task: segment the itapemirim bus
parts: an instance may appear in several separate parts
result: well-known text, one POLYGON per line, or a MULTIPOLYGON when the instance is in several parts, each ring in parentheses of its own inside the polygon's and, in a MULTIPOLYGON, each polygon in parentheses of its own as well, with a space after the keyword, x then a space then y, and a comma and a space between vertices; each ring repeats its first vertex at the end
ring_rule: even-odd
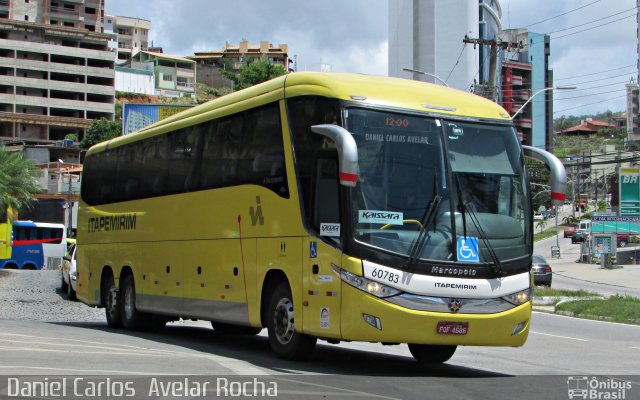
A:
MULTIPOLYGON (((351 74, 293 73, 190 109, 132 134, 98 144, 88 151, 85 161, 78 229, 78 298, 90 305, 105 307, 108 326, 151 330, 179 317, 211 321, 214 329, 230 333, 256 333, 266 326, 271 349, 281 358, 300 359, 309 356, 317 340, 407 343, 413 356, 422 363, 447 362, 458 345, 522 346, 528 336, 531 314, 532 209, 523 152, 510 117, 495 103, 464 92, 416 81, 351 74)), ((525 147, 525 152, 549 164, 552 177, 552 199, 563 201, 566 176, 561 163, 547 152, 525 147)))

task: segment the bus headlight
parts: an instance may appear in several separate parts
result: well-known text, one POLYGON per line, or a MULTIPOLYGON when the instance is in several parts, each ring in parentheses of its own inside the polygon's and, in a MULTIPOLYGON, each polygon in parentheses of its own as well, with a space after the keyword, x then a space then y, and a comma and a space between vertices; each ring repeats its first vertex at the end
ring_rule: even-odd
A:
POLYGON ((530 301, 531 297, 531 288, 527 288, 527 289, 502 297, 502 299, 506 300, 508 302, 515 305, 520 305, 530 301))
POLYGON ((332 268, 336 274, 340 276, 341 280, 350 285, 356 288, 380 298, 384 298, 394 296, 401 293, 401 291, 383 284, 349 272, 337 266, 332 264, 332 268))

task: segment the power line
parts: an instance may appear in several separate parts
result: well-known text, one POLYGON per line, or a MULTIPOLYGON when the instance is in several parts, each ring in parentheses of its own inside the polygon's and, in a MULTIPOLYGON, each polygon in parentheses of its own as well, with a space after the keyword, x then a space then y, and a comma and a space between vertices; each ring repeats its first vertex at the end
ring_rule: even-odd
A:
POLYGON ((570 10, 561 14, 545 19, 525 26, 525 28, 545 22, 568 14, 579 10, 599 2, 601 0, 597 0, 582 6, 575 9, 570 10))
POLYGON ((552 39, 557 40, 557 39, 566 37, 598 28, 604 26, 608 25, 615 22, 634 17, 635 19, 636 15, 634 15, 636 14, 632 15, 621 18, 614 20, 598 25, 586 29, 563 35, 554 37, 552 37, 552 39))
MULTIPOLYGON (((561 32, 583 26, 587 25, 607 19, 617 15, 619 15, 632 10, 634 10, 638 7, 632 7, 632 8, 622 11, 603 17, 587 22, 577 25, 557 30, 556 31, 546 32, 546 34, 551 34, 561 32)), ((631 15, 627 17, 630 17, 635 15, 631 15)))
POLYGON ((618 92, 622 91, 626 91, 626 89, 617 89, 619 90, 608 91, 604 92, 594 93, 584 95, 561 98, 555 99, 555 101, 561 101, 574 99, 579 98, 588 97, 605 94, 618 92))
POLYGON ((606 99, 591 103, 585 104, 583 104, 578 106, 567 108, 560 110, 554 111, 554 114, 574 109, 596 104, 600 104, 607 101, 616 100, 624 97, 625 98, 627 97, 626 94, 624 95, 606 99))
POLYGON ((558 78, 554 78, 555 83, 556 82, 562 80, 572 79, 575 78, 588 76, 595 75, 602 73, 609 72, 621 69, 636 67, 636 64, 633 64, 622 67, 614 68, 613 69, 605 70, 587 74, 573 76, 573 77, 558 78))
MULTIPOLYGON (((616 82, 614 83, 595 86, 584 88, 580 87, 579 89, 573 89, 572 92, 582 91, 594 89, 604 87, 610 86, 619 85, 627 83, 626 81, 622 81, 620 82, 616 82)), ((529 89, 524 89, 526 90, 515 90, 512 92, 516 95, 523 94, 529 94, 529 89)), ((554 100, 547 100, 545 99, 546 102, 551 102, 554 100)), ((562 94, 560 93, 553 93, 556 94, 562 94)))
POLYGON ((445 82, 448 81, 449 78, 455 69, 458 64, 465 49, 467 44, 468 43, 464 42, 463 46, 459 55, 454 65, 445 80, 445 82))

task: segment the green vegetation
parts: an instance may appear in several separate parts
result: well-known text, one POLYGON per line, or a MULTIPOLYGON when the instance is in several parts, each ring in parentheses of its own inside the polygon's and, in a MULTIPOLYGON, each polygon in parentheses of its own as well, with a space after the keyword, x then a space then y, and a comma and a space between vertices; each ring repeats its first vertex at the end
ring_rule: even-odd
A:
POLYGON ((571 290, 561 290, 552 288, 542 287, 534 287, 534 296, 537 297, 587 297, 600 296, 600 294, 593 292, 587 291, 582 289, 577 291, 571 290))
POLYGON ((559 304, 556 308, 556 312, 568 312, 577 317, 589 319, 605 320, 615 322, 640 324, 640 298, 616 295, 607 299, 599 300, 588 300, 572 301, 559 304))
POLYGON ((7 152, 4 147, 0 147, 0 209, 5 210, 10 207, 16 210, 30 207, 35 199, 34 195, 40 191, 37 183, 37 179, 40 175, 40 171, 31 160, 25 159, 20 152, 7 152))
POLYGON ((285 68, 281 66, 272 64, 271 62, 264 60, 257 60, 249 58, 246 62, 240 69, 238 74, 225 70, 220 71, 224 76, 230 79, 234 82, 234 89, 239 90, 264 82, 282 75, 287 74, 285 68))
POLYGON ((118 120, 111 121, 104 118, 98 120, 94 120, 89 128, 88 128, 84 138, 80 143, 80 148, 87 149, 95 144, 120 136, 122 131, 121 126, 122 122, 118 120))
POLYGON ((534 233, 534 241, 537 241, 552 237, 563 231, 560 227, 557 230, 555 227, 550 229, 543 231, 539 233, 534 233))

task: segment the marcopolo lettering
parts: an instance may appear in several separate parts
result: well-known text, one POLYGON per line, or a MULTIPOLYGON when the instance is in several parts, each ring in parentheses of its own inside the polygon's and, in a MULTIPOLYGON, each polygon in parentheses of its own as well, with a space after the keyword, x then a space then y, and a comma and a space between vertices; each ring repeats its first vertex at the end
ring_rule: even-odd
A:
POLYGON ((474 269, 468 268, 460 268, 446 267, 434 266, 430 269, 432 274, 442 275, 459 276, 476 276, 478 272, 474 269))
POLYGON ((134 230, 136 229, 137 217, 135 213, 130 214, 125 214, 108 216, 88 218, 88 233, 113 231, 134 230))

